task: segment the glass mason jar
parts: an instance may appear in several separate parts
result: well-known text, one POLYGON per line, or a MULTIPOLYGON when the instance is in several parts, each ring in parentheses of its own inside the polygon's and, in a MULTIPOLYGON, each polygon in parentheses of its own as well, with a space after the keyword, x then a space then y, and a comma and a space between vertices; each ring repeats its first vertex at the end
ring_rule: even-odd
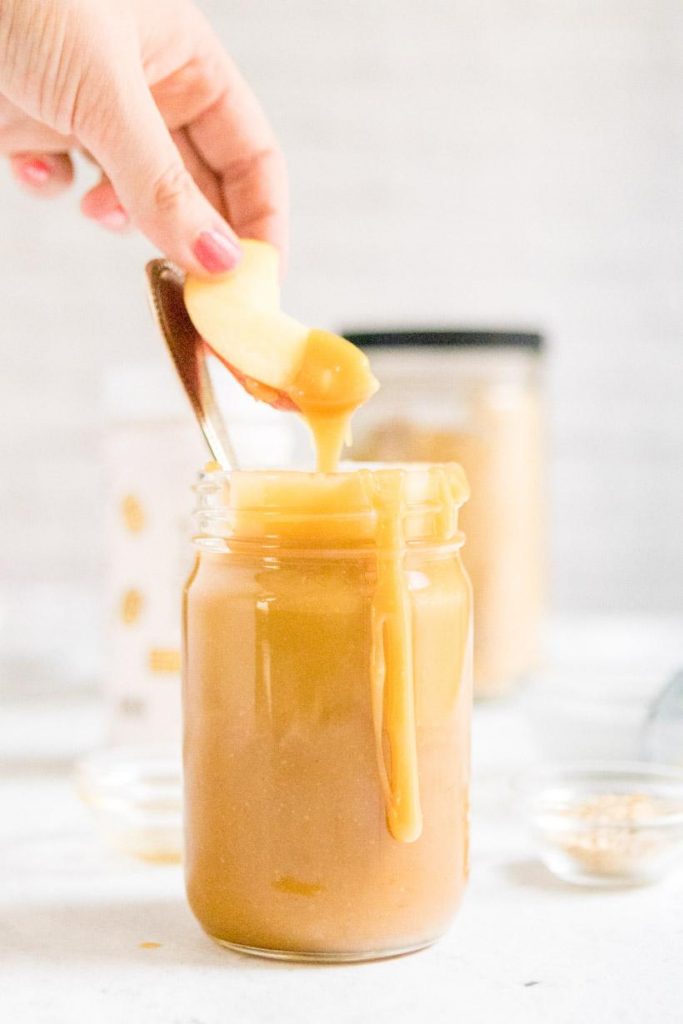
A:
POLYGON ((362 460, 396 460, 457 461, 463 466, 471 486, 471 499, 463 511, 461 525, 467 540, 463 557, 474 591, 474 693, 483 698, 504 695, 536 667, 540 644, 543 562, 543 531, 541 409, 541 335, 531 333, 455 331, 393 332, 345 335, 371 354, 373 369, 384 387, 355 417, 353 457, 362 460))
POLYGON ((184 598, 184 760, 187 893, 192 910, 207 933, 222 944, 248 952, 284 958, 330 960, 371 959, 420 948, 444 933, 459 903, 467 876, 471 628, 471 591, 459 554, 458 510, 468 493, 462 468, 451 466, 362 467, 333 474, 255 471, 205 474, 199 486, 197 556, 184 598))

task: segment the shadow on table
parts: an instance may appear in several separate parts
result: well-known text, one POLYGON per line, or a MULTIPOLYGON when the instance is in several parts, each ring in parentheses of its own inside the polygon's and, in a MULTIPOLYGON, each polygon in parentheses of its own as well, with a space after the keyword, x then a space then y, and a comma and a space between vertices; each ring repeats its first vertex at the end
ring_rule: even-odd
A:
POLYGON ((51 970, 60 965, 105 961, 111 964, 124 961, 161 967, 197 965, 228 970, 236 967, 255 970, 285 968, 287 964, 238 954, 217 946, 202 932, 181 900, 147 900, 137 903, 99 902, 95 904, 73 903, 47 903, 0 909, 0 952, 5 965, 13 959, 38 965, 42 961, 49 961, 51 970))
POLYGON ((9 756, 5 756, 0 763, 0 779, 29 778, 43 778, 47 775, 51 778, 68 778, 73 775, 74 767, 74 757, 70 755, 58 756, 48 755, 44 756, 36 755, 25 755, 14 754, 9 756))
MULTIPOLYGON (((84 970, 97 964, 155 967, 165 970, 175 967, 215 968, 223 972, 233 970, 245 971, 326 970, 342 971, 349 968, 372 968, 373 960, 333 963, 278 960, 239 953, 218 945, 203 933, 182 900, 146 900, 140 903, 100 902, 96 904, 66 903, 29 904, 22 908, 0 909, 0 960, 6 967, 15 961, 39 971, 41 963, 48 964, 51 972, 62 967, 81 966, 84 970)), ((389 960, 410 958, 415 954, 401 954, 389 960)))
POLYGON ((508 883, 515 886, 574 896, 578 893, 588 896, 604 895, 611 892, 622 892, 620 888, 609 888, 586 886, 580 886, 563 881, 555 876, 538 860, 528 858, 508 862, 502 869, 503 876, 508 883))

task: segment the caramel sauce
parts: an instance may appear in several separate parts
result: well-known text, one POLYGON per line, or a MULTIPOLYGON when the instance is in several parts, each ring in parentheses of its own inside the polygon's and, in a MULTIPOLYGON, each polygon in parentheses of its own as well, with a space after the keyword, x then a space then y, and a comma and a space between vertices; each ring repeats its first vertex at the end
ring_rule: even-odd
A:
POLYGON ((359 349, 341 336, 319 329, 311 329, 307 336, 300 362, 291 382, 286 388, 277 389, 244 374, 237 368, 223 359, 224 364, 253 398, 280 410, 300 413, 311 432, 316 452, 316 467, 318 472, 335 472, 343 446, 350 443, 350 423, 353 412, 377 390, 378 385, 370 370, 368 359, 359 349))
POLYGON ((414 842, 423 831, 419 786, 415 717, 411 610, 403 563, 405 552, 403 521, 405 516, 404 481, 400 475, 375 479, 373 490, 373 503, 377 513, 376 543, 377 549, 377 583, 372 610, 373 653, 371 675, 373 718, 378 766, 387 812, 387 825, 394 838, 402 842, 414 842), (386 767, 384 745, 386 731, 390 768, 386 767))
POLYGON ((299 411, 312 433, 316 450, 318 472, 332 472, 336 470, 344 442, 350 437, 350 423, 353 412, 377 390, 378 385, 370 370, 368 359, 357 347, 338 335, 313 328, 308 335, 301 362, 287 394, 299 411))
POLYGON ((273 888, 282 893, 308 897, 315 896, 321 893, 324 887, 318 883, 312 883, 303 881, 290 876, 278 876, 273 884, 273 888))
MULTIPOLYGON (((456 535, 458 509, 467 496, 467 483, 458 465, 421 467, 422 477, 409 496, 406 492, 408 471, 398 468, 380 470, 360 469, 354 473, 334 475, 236 473, 232 478, 226 495, 233 509, 231 545, 237 549, 262 537, 265 528, 283 549, 304 543, 311 548, 363 542, 371 545, 376 562, 376 574, 371 606, 370 686, 376 761, 386 809, 387 826, 394 839, 407 844, 416 840, 422 832, 422 821, 416 727, 412 605, 405 569, 407 534, 426 536, 437 546, 456 535), (360 509, 367 510, 364 518, 358 516, 360 509)), ((271 688, 265 678, 258 690, 266 695, 271 688)), ((460 647, 466 649, 466 637, 460 647)))
POLYGON ((205 477, 207 528, 185 596, 185 708, 186 866, 190 904, 205 929, 218 940, 253 948, 340 953, 411 948, 442 933, 460 899, 467 872, 467 799, 469 738, 471 593, 456 547, 461 543, 454 512, 468 493, 459 466, 370 468, 334 474, 256 471, 205 477))

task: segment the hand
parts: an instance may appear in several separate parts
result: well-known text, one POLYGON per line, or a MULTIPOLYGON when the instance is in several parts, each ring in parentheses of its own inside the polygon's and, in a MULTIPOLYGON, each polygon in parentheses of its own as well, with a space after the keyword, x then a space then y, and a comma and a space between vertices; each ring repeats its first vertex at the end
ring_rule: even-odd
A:
POLYGON ((15 177, 34 192, 51 197, 69 186, 74 176, 70 151, 82 148, 102 169, 102 180, 81 199, 82 213, 109 228, 118 231, 132 222, 164 253, 187 270, 205 274, 231 269, 240 259, 238 236, 269 240, 285 254, 287 226, 287 185, 284 161, 262 109, 204 18, 189 0, 0 0, 0 152, 9 156, 15 177))

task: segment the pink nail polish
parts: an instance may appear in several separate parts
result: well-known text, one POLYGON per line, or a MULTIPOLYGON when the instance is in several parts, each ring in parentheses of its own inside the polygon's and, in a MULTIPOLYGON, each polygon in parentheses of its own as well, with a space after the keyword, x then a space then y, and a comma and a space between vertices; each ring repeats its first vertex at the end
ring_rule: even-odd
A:
POLYGON ((241 259, 241 251, 238 245, 228 236, 219 230, 211 229, 200 233, 193 247, 194 254, 205 270, 214 273, 226 272, 234 268, 241 259))
POLYGON ((28 183, 32 185, 42 185, 51 177, 52 169, 48 163, 38 158, 34 158, 23 162, 20 166, 20 173, 22 178, 28 183))
POLYGON ((127 213, 122 207, 115 207, 99 216, 97 218, 98 223, 110 230, 118 231, 128 226, 129 220, 127 213))

